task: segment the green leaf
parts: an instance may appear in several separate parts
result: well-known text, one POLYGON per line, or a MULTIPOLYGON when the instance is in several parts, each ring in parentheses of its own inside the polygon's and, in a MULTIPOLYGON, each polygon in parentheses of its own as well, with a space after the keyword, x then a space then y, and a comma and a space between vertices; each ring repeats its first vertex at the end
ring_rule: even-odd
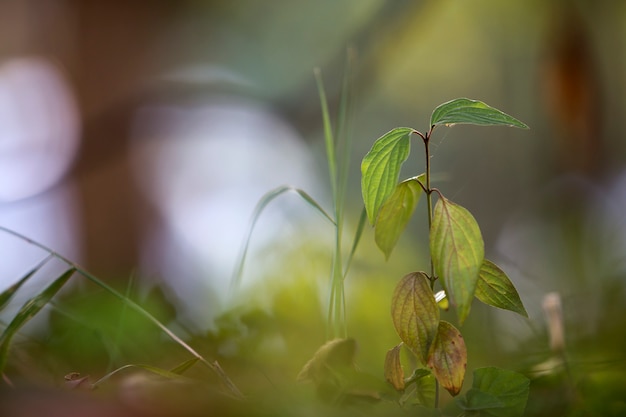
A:
POLYGON ((461 333, 451 324, 442 320, 439 324, 437 336, 431 348, 428 359, 428 365, 439 382, 452 396, 458 395, 462 388, 467 362, 467 353, 465 344, 461 333))
POLYGON ((468 411, 475 411, 484 410, 492 408, 500 408, 504 406, 504 403, 495 396, 472 388, 466 393, 465 397, 457 397, 457 403, 461 409, 468 411))
POLYGON ((530 382, 524 375, 508 370, 492 367, 476 369, 473 374, 473 386, 467 393, 465 399, 457 401, 460 407, 466 410, 480 410, 480 416, 507 417, 518 417, 522 416, 528 399, 530 382))
POLYGON ((410 150, 410 136, 414 129, 409 128, 395 128, 377 139, 371 149, 364 158, 361 165, 362 179, 361 183, 363 199, 367 212, 370 224, 374 224, 381 206, 393 192, 398 181, 401 165, 408 157, 410 150))
POLYGON ((430 123, 432 127, 440 125, 469 124, 488 126, 502 125, 526 129, 529 127, 522 122, 480 101, 463 98, 458 98, 442 104, 435 109, 432 114, 430 123))
POLYGON ((425 179, 425 174, 404 181, 397 185, 394 191, 383 204, 376 219, 375 232, 375 239, 377 246, 384 252, 386 259, 388 259, 400 236, 405 229, 417 205, 423 190, 420 184, 425 179))
POLYGON ((392 299, 392 305, 391 310, 393 323, 397 332, 401 339, 413 352, 422 366, 426 364, 429 350, 437 334, 440 312, 431 289, 429 280, 426 274, 422 272, 414 272, 403 277, 396 287, 392 299))
POLYGON ((434 267, 438 276, 443 279, 443 285, 451 304, 456 308, 459 321, 462 325, 469 313, 484 256, 484 244, 479 227, 471 213, 464 208, 452 202, 441 196, 436 205, 434 211, 430 237, 430 249, 434 267))
POLYGON ((512 311, 517 313, 525 317, 529 317, 518 294, 513 284, 505 273, 496 265, 490 261, 485 259, 481 267, 475 293, 475 296, 482 302, 488 305, 512 311))
POLYGON ((415 379, 414 382, 408 387, 399 401, 402 405, 422 406, 426 408, 424 410, 420 410, 419 416, 432 415, 427 413, 435 408, 435 399, 437 395, 436 380, 434 376, 430 371, 421 368, 416 370, 421 375, 415 379))
POLYGON ((6 364, 10 344, 13 337, 19 330, 23 326, 41 310, 54 296, 63 286, 76 271, 73 267, 60 276, 43 291, 26 302, 7 326, 0 337, 0 374, 2 373, 6 364))
POLYGON ((384 374, 386 381, 390 383, 396 391, 403 391, 405 387, 404 374, 401 363, 400 354, 402 344, 399 344, 387 352, 384 365, 384 374))

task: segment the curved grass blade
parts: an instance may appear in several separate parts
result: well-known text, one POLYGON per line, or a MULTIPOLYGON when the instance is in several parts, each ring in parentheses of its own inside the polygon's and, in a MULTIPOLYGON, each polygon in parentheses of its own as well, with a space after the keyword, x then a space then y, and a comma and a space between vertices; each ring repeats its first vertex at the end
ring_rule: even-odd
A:
POLYGON ((170 371, 164 369, 149 365, 141 364, 129 364, 120 367, 110 372, 95 382, 91 386, 92 388, 96 388, 103 383, 109 379, 113 376, 125 370, 135 368, 144 370, 156 375, 169 379, 176 380, 192 381, 191 379, 181 375, 181 374, 170 371))
POLYGON ((410 128, 395 128, 377 139, 370 150, 363 159, 361 165, 362 179, 361 183, 363 200, 366 208, 370 224, 374 225, 381 206, 393 192, 397 184, 402 163, 407 160, 410 150, 410 136, 414 130, 410 128))
POLYGON ((487 126, 495 126, 500 125, 528 129, 527 125, 515 118, 480 101, 463 98, 458 98, 442 104, 433 111, 430 122, 431 128, 440 125, 469 124, 487 126))
POLYGON ((171 369, 170 372, 174 373, 175 374, 181 375, 196 364, 198 362, 198 358, 192 358, 188 360, 171 369))
POLYGON ((364 229, 365 224, 367 220, 367 214, 365 208, 363 208, 360 216, 352 246, 345 265, 344 270, 343 276, 346 277, 357 248, 364 229))
POLYGON ((0 312, 4 309, 11 299, 24 283, 34 275, 41 268, 45 265, 51 257, 49 254, 45 259, 40 262, 37 266, 30 271, 17 282, 12 285, 0 294, 0 312))
POLYGON ((282 186, 268 192, 260 199, 255 208, 248 229, 244 245, 241 251, 236 264, 236 269, 231 279, 231 290, 239 286, 253 230, 262 212, 269 203, 281 195, 288 192, 295 192, 306 202, 334 225, 336 224, 332 217, 309 195, 302 190, 289 186, 282 186))
POLYGON ((10 344, 13 337, 17 332, 21 328, 43 308, 56 294, 76 271, 76 268, 70 268, 49 285, 46 289, 26 302, 10 322, 0 337, 0 375, 4 370, 8 355, 10 344))

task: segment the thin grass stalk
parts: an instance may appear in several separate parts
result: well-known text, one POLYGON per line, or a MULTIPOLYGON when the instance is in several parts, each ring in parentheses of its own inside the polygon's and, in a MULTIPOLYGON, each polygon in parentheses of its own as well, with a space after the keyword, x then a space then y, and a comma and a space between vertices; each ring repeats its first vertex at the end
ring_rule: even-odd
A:
POLYGON ((338 321, 342 324, 340 331, 343 338, 347 337, 347 318, 344 281, 346 277, 358 239, 353 242, 353 248, 345 265, 343 264, 342 249, 342 243, 345 209, 352 143, 352 136, 350 131, 352 111, 352 69, 355 58, 355 51, 349 47, 346 60, 346 68, 344 72, 337 125, 336 138, 336 143, 339 172, 337 180, 337 194, 336 209, 337 231, 336 249, 339 260, 333 273, 339 275, 336 279, 339 283, 337 288, 340 307, 341 311, 338 321))
MULTIPOLYGON (((343 216, 347 194, 347 188, 350 164, 352 145, 351 122, 353 114, 353 90, 353 69, 356 59, 356 51, 352 48, 348 48, 346 60, 346 69, 343 76, 338 118, 335 136, 337 139, 337 153, 339 173, 338 176, 338 207, 342 218, 343 216)), ((342 225, 344 223, 337 221, 342 225)))
POLYGON ((343 288, 342 243, 343 209, 343 197, 340 192, 340 184, 342 180, 337 176, 337 156, 338 144, 335 140, 329 114, 328 105, 320 70, 316 68, 314 72, 318 89, 322 111, 326 152, 335 218, 335 234, 331 278, 331 293, 329 297, 329 308, 328 317, 329 329, 327 339, 347 336, 347 329, 345 321, 345 301, 343 288))

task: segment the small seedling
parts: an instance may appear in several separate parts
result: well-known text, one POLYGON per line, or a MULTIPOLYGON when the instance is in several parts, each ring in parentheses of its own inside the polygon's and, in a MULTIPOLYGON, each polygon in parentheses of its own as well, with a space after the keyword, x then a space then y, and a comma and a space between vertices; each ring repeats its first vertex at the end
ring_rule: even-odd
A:
MULTIPOLYGON (((426 196, 429 230, 430 272, 412 272, 403 277, 396 287, 392 299, 391 313, 394 326, 402 342, 387 353, 385 364, 385 378, 400 392, 422 391, 424 381, 434 379, 435 393, 432 397, 416 401, 422 405, 438 407, 438 386, 442 386, 454 397, 460 393, 464 379, 467 361, 467 350, 461 333, 453 324, 440 319, 440 303, 449 303, 455 311, 460 326, 467 319, 474 297, 488 305, 513 311, 527 318, 527 313, 513 284, 502 269, 485 258, 483 238, 477 222, 468 210, 446 198, 440 190, 431 186, 431 156, 429 147, 433 133, 438 127, 465 124, 527 128, 524 123, 480 101, 461 98, 441 104, 432 112, 429 129, 425 134, 411 128, 396 128, 378 138, 362 162, 362 193, 369 223, 374 226, 376 244, 388 259, 412 215, 422 194, 426 196), (425 172, 398 183, 401 166, 409 156, 411 140, 414 135, 423 141, 425 152, 425 172), (400 349, 404 344, 414 356, 417 366, 411 377, 405 378, 400 362, 400 349), (435 294, 436 283, 443 289, 435 294), (433 196, 439 197, 433 209, 433 196)), ((468 415, 480 415, 481 411, 489 410, 490 415, 522 416, 527 397, 529 382, 525 377, 514 372, 495 368, 484 368, 475 370, 473 386, 464 397, 457 399, 457 404, 468 415)))

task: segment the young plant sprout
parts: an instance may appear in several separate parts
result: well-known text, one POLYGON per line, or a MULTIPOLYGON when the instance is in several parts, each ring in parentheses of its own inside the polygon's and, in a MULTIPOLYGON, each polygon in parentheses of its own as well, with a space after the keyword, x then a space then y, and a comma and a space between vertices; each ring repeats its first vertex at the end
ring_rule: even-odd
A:
MULTIPOLYGON (((388 259, 412 215, 423 193, 426 197, 429 230, 430 270, 409 273, 400 280, 393 294, 391 312, 394 326, 402 342, 387 353, 385 364, 385 377, 396 390, 406 393, 419 391, 428 376, 435 386, 434 398, 421 401, 422 405, 438 407, 438 386, 442 386, 454 397, 460 393, 464 379, 467 362, 467 350, 461 333, 453 324, 440 319, 440 302, 448 301, 456 313, 459 326, 468 318, 474 297, 488 305, 513 311, 527 318, 526 311, 514 286, 503 270, 485 258, 484 243, 479 226, 469 211, 446 198, 440 189, 431 187, 431 165, 430 144, 433 133, 438 127, 465 124, 527 128, 524 123, 482 102, 465 98, 459 98, 440 105, 432 113, 426 134, 411 128, 395 128, 377 139, 362 161, 362 194, 369 222, 375 229, 375 242, 388 259), (398 183, 401 166, 408 158, 413 135, 421 139, 425 152, 425 172, 398 183), (405 379, 399 353, 402 345, 406 346, 414 356, 417 366, 411 377, 405 379), (443 287, 441 291, 434 293, 437 282, 443 287), (433 196, 438 197, 433 209, 433 196), (413 391, 407 389, 414 384, 413 391)), ((495 415, 522 416, 528 395, 529 383, 527 378, 514 372, 493 368, 484 368, 475 370, 473 385, 464 398, 457 398, 457 405, 469 414, 489 409, 495 415)))

